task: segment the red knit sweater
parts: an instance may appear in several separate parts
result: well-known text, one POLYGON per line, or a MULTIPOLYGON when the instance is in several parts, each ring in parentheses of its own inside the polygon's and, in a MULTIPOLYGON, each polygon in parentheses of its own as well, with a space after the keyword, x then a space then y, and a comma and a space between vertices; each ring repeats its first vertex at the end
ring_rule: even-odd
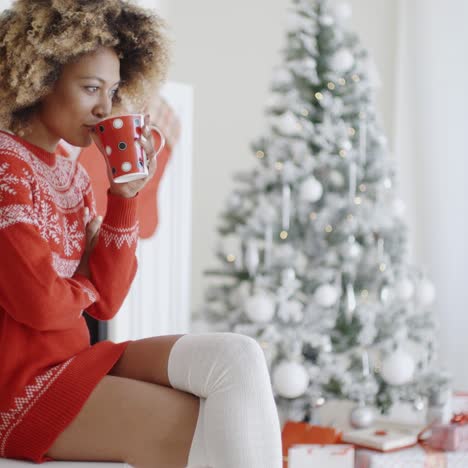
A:
POLYGON ((128 199, 108 194, 107 212, 102 224, 98 241, 90 257, 91 280, 75 272, 83 253, 85 242, 84 208, 89 207, 91 217, 95 216, 95 205, 88 175, 79 163, 62 156, 47 152, 15 136, 0 131, 0 457, 29 459, 38 462, 49 460, 44 455, 58 436, 75 417, 96 385, 118 360, 129 342, 117 344, 107 341, 91 346, 87 326, 82 314, 84 310, 98 320, 109 320, 116 314, 127 294, 137 268, 135 250, 138 236, 137 197, 128 199))

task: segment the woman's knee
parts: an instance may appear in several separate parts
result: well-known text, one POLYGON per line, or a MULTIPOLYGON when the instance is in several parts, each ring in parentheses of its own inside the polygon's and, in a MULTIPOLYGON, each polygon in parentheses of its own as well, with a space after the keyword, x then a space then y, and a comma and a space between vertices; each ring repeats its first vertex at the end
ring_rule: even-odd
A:
POLYGON ((256 340, 248 336, 236 333, 223 333, 224 337, 224 352, 226 356, 233 357, 240 357, 241 364, 244 366, 247 362, 251 365, 263 365, 266 363, 264 354, 262 349, 256 340))
POLYGON ((255 339, 245 335, 234 333, 218 333, 216 338, 219 342, 219 348, 216 353, 217 359, 221 361, 220 371, 229 376, 231 381, 245 381, 246 378, 255 379, 268 378, 268 371, 265 356, 261 347, 255 339))

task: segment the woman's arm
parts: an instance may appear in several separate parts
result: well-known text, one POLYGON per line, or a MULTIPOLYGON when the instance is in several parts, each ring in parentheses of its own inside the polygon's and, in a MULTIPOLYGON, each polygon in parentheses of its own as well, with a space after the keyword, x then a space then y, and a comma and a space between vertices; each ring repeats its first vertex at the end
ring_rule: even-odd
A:
POLYGON ((127 295, 137 270, 137 260, 135 254, 138 238, 138 232, 137 209, 138 197, 126 198, 108 193, 108 200, 107 211, 100 228, 96 243, 89 256, 89 278, 98 291, 100 296, 99 300, 87 309, 87 313, 99 320, 108 320, 115 316, 127 295))
POLYGON ((36 206, 33 201, 37 195, 30 184, 34 177, 28 164, 14 156, 0 154, 0 307, 17 321, 37 330, 57 330, 71 328, 78 325, 83 311, 100 298, 99 294, 93 284, 84 275, 76 274, 69 278, 59 276, 53 263, 61 259, 54 254, 44 236, 54 237, 52 220, 50 226, 42 227, 42 233, 36 206))

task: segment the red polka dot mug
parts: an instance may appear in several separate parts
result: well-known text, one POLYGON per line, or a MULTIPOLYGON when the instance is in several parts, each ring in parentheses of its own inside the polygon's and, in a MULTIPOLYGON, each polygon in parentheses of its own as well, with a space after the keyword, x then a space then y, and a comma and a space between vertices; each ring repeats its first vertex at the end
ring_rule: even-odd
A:
MULTIPOLYGON (((95 125, 92 137, 101 153, 107 158, 114 182, 119 183, 123 183, 147 177, 148 175, 148 167, 146 154, 142 146, 136 142, 140 139, 144 122, 144 114, 126 114, 128 115, 113 116, 105 119, 95 125)), ((165 144, 165 138, 161 131, 155 126, 150 126, 156 151, 156 157, 161 151, 165 144)))

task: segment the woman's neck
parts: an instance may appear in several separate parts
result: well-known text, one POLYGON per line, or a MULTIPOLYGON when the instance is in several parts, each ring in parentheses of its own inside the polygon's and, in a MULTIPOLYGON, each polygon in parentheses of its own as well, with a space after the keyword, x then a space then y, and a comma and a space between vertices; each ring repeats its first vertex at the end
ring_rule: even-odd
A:
POLYGON ((61 138, 58 138, 47 128, 44 125, 39 119, 33 118, 27 127, 26 131, 18 133, 21 138, 34 145, 45 150, 46 152, 54 153, 61 138))

